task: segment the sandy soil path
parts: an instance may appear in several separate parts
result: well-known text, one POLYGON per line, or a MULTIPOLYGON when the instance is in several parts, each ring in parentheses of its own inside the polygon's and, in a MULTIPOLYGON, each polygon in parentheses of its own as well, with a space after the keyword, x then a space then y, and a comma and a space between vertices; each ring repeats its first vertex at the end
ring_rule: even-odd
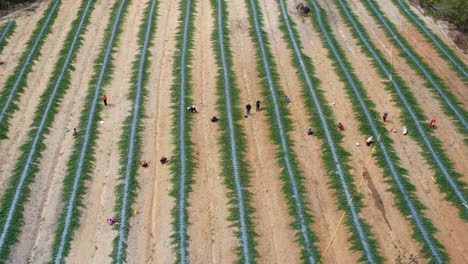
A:
POLYGON ((155 45, 151 49, 152 54, 150 70, 151 74, 147 86, 149 92, 145 105, 145 110, 148 118, 143 120, 145 129, 142 136, 145 140, 142 157, 150 162, 150 167, 139 172, 139 181, 140 189, 134 207, 139 213, 131 218, 131 227, 128 242, 128 263, 171 263, 176 259, 172 249, 170 236, 172 232, 171 221, 172 221, 171 210, 174 204, 174 200, 169 194, 171 186, 169 165, 160 165, 159 158, 164 155, 170 158, 173 154, 173 148, 171 132, 171 124, 170 93, 173 80, 172 73, 173 57, 176 50, 175 37, 177 30, 179 11, 177 2, 164 0, 159 3, 156 37, 154 41, 155 45))
MULTIPOLYGON (((415 71, 409 67, 401 56, 393 56, 393 61, 398 74, 401 76, 412 90, 417 100, 419 106, 424 112, 429 119, 437 119, 438 128, 435 131, 435 135, 442 141, 444 150, 455 165, 455 170, 461 173, 468 171, 468 165, 462 157, 468 156, 468 148, 464 143, 465 136, 457 132, 457 130, 450 119, 444 113, 440 103, 424 85, 423 80, 419 77, 415 71)), ((388 51, 392 48, 395 55, 397 51, 380 29, 375 26, 368 26, 372 24, 372 19, 361 4, 356 4, 351 7, 356 12, 370 34, 371 39, 387 58, 390 62, 390 55, 388 51)), ((424 120, 428 124, 430 120, 424 120)), ((465 175, 464 180, 468 179, 465 175)))
MULTIPOLYGON (((451 31, 452 26, 448 22, 442 21, 436 21, 432 17, 423 15, 423 10, 413 5, 410 5, 412 11, 418 15, 418 17, 424 21, 426 26, 430 28, 434 34, 435 34, 445 42, 457 55, 465 64, 468 64, 468 54, 456 46, 452 35, 454 34, 451 31)), ((407 17, 402 16, 397 5, 392 2, 394 1, 377 0, 378 3, 385 15, 397 25, 401 22, 405 25, 411 22, 405 18, 407 17)), ((404 27, 400 28, 404 31, 404 27)))
POLYGON ((77 125, 87 90, 87 85, 92 72, 92 63, 100 44, 105 26, 98 23, 102 17, 107 15, 107 7, 105 3, 99 4, 92 16, 92 21, 84 38, 83 47, 79 50, 75 66, 75 70, 72 74, 71 81, 71 86, 65 96, 59 109, 59 113, 51 129, 51 133, 46 138, 46 147, 41 162, 41 168, 31 189, 32 196, 25 209, 26 213, 25 224, 19 243, 14 247, 10 259, 15 263, 25 263, 29 261, 33 263, 43 263, 50 260, 50 248, 53 241, 53 233, 55 229, 61 206, 61 193, 64 176, 66 172, 66 164, 71 153, 71 147, 73 143, 73 137, 70 131, 77 125))
MULTIPOLYGON (((64 1, 61 8, 58 11, 58 16, 55 23, 52 28, 52 31, 46 39, 42 49, 42 54, 38 59, 27 78, 27 85, 24 90, 24 92, 17 104, 19 108, 10 120, 10 127, 7 135, 8 139, 1 140, 0 149, 0 160, 2 160, 0 167, 0 194, 6 187, 8 182, 7 180, 11 175, 14 165, 20 154, 19 148, 27 138, 27 132, 34 116, 34 113, 39 102, 39 98, 46 88, 48 77, 53 72, 55 63, 58 58, 58 54, 62 46, 67 34, 70 29, 71 18, 75 18, 79 6, 81 2, 75 1, 64 1)), ((21 50, 14 50, 15 53, 10 56, 21 56, 21 50)), ((33 30, 35 25, 28 25, 28 30, 33 30)), ((24 34, 28 34, 24 30, 16 29, 24 34)), ((1 80, 8 78, 9 74, 4 77, 0 76, 1 80)), ((14 43, 12 38, 9 43, 14 43)), ((39 12, 44 9, 38 9, 39 12)))
POLYGON ((114 215, 115 195, 115 186, 119 183, 120 151, 118 144, 121 138, 123 121, 129 114, 131 107, 131 101, 127 99, 131 88, 130 81, 132 73, 132 64, 138 51, 137 40, 138 29, 142 18, 146 1, 142 0, 131 1, 127 12, 122 34, 119 38, 119 45, 116 49, 115 59, 114 63, 115 67, 111 83, 102 89, 109 98, 109 106, 104 109, 101 117, 104 122, 98 129, 98 138, 96 146, 96 160, 92 177, 87 183, 88 189, 83 202, 88 206, 82 211, 81 224, 74 236, 67 262, 72 263, 111 263, 112 241, 116 235, 116 231, 106 223, 106 219, 114 215))
MULTIPOLYGON (((443 200, 435 183, 431 182, 433 173, 421 155, 421 150, 414 140, 408 137, 403 136, 400 132, 391 136, 394 141, 394 146, 402 162, 402 167, 409 170, 410 179, 417 189, 418 198, 430 209, 436 209, 454 217, 458 218, 456 210, 443 200), (413 164, 425 164, 422 166, 418 165, 417 171, 413 164), (425 184, 421 187, 423 181, 425 184)), ((371 66, 369 62, 356 46, 356 42, 342 25, 338 16, 338 12, 332 5, 328 5, 323 4, 336 22, 332 24, 336 35, 341 44, 345 44, 347 54, 350 54, 350 61, 356 69, 360 69, 357 74, 368 91, 370 97, 376 105, 376 109, 387 109, 391 113, 395 113, 391 119, 387 120, 386 129, 396 128, 401 132, 400 128, 404 125, 396 117, 401 114, 399 110, 393 103, 389 103, 388 98, 388 94, 384 90, 383 84, 371 66)), ((376 177, 370 168, 369 173, 372 179, 374 187, 367 189, 362 189, 366 196, 370 196, 374 194, 376 189, 382 200, 386 217, 382 219, 383 223, 387 219, 390 230, 386 231, 389 234, 380 238, 382 247, 395 247, 396 254, 386 259, 395 259, 396 256, 407 257, 413 254, 416 258, 420 259, 418 248, 416 243, 411 243, 408 221, 403 220, 400 214, 393 206, 393 196, 386 191, 386 186, 381 177, 376 177), (392 243, 388 243, 388 237, 392 237, 392 243)), ((441 242, 446 246, 451 257, 456 259, 465 257, 460 252, 459 244, 464 238, 452 236, 447 237, 446 223, 438 221, 436 215, 432 214, 431 210, 424 211, 431 219, 436 226, 441 232, 437 235, 441 242)), ((464 223, 458 226, 453 228, 458 230, 459 234, 466 234, 464 223)), ((367 213, 372 214, 382 210, 378 207, 367 213)), ((378 227, 379 230, 384 230, 383 228, 378 227)), ((458 219, 455 221, 462 221, 458 219)))
MULTIPOLYGON (((265 18, 265 22, 266 30, 269 35, 273 54, 279 71, 281 85, 283 90, 293 101, 288 105, 292 114, 290 117, 293 123, 294 130, 291 136, 295 144, 294 149, 298 158, 301 170, 304 172, 305 184, 307 191, 306 196, 310 205, 315 222, 313 226, 313 231, 318 237, 319 253, 323 252, 331 237, 333 231, 341 216, 341 213, 336 206, 335 200, 333 196, 334 190, 328 188, 327 183, 329 178, 325 171, 323 165, 321 148, 321 141, 314 137, 308 137, 306 132, 310 124, 310 117, 306 110, 305 102, 310 98, 302 96, 302 88, 297 74, 297 70, 292 64, 293 51, 289 49, 286 42, 283 38, 284 34, 279 29, 280 22, 279 17, 280 11, 276 2, 266 1, 260 1, 265 18)), ((343 227, 340 231, 328 259, 336 261, 341 258, 352 262, 357 260, 359 256, 354 252, 350 252, 351 244, 346 241, 350 237, 350 233, 343 227)), ((318 116, 314 123, 315 126, 319 126, 318 116)), ((295 15, 294 11, 288 13, 295 15)))
POLYGON ((217 66, 211 40, 212 33, 214 29, 214 19, 212 15, 212 8, 209 0, 200 0, 197 5, 194 23, 198 26, 195 32, 195 42, 194 46, 193 71, 193 97, 194 103, 200 113, 195 115, 193 122, 193 128, 192 139, 195 144, 194 149, 198 154, 198 167, 195 174, 193 188, 189 201, 190 205, 188 209, 190 224, 188 228, 188 233, 190 237, 190 258, 193 263, 234 263, 237 258, 235 252, 235 247, 239 244, 234 234, 234 230, 230 227, 232 223, 227 220, 229 214, 228 209, 227 189, 223 183, 221 161, 221 155, 218 142, 220 137, 220 131, 217 123, 210 122, 211 116, 218 115, 216 108, 217 95, 216 80, 217 66))
MULTIPOLYGON (((431 43, 426 41, 425 37, 418 30, 406 17, 400 15, 399 10, 391 1, 382 1, 378 3, 387 18, 388 17, 398 28, 400 33, 409 43, 418 55, 422 57, 424 62, 428 64, 444 82, 449 88, 449 89, 466 108, 468 107, 468 89, 456 72, 451 69, 451 64, 448 63, 445 58, 439 55, 437 50, 432 47, 431 43)), ((460 59, 466 59, 467 55, 462 55, 460 59)), ((368 24, 366 19, 366 24, 376 26, 376 23, 368 24)))

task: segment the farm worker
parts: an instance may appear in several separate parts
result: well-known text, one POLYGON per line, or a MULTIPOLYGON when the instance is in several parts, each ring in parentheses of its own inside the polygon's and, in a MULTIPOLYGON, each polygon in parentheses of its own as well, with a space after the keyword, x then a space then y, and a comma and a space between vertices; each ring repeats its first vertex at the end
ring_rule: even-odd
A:
POLYGON ((366 145, 369 146, 372 144, 374 139, 373 140, 373 136, 370 136, 366 141, 366 145))
POLYGON ((388 111, 384 111, 383 116, 383 121, 385 122, 387 118, 388 114, 388 111))
POLYGON ((111 225, 115 224, 117 221, 116 219, 112 218, 108 218, 107 221, 108 224, 111 225))
POLYGON ((76 136, 78 134, 77 129, 78 128, 74 128, 73 130, 73 134, 71 135, 76 136))
POLYGON ((249 105, 248 103, 245 108, 246 108, 246 116, 245 114, 246 117, 250 115, 251 107, 250 103, 249 105))
POLYGON ((307 131, 308 136, 309 135, 312 135, 313 133, 313 131, 311 127, 309 127, 307 131))
POLYGON ((216 116, 213 116, 211 119, 211 122, 216 122, 220 119, 216 116))
POLYGON ((343 127, 342 123, 338 123, 338 127, 342 132, 344 129, 344 125, 343 127))
POLYGON ((141 161, 141 165, 143 168, 147 168, 149 165, 147 161, 143 160, 141 161))
POLYGON ((193 105, 189 107, 188 106, 187 110, 193 113, 198 113, 198 112, 195 106, 193 105))
POLYGON ((164 156, 162 156, 160 160, 161 164, 166 164, 168 162, 168 158, 164 156))
POLYGON ((434 118, 432 121, 431 119, 430 126, 431 128, 435 128, 435 125, 436 121, 434 118))
POLYGON ((256 110, 257 112, 260 111, 260 107, 261 103, 258 99, 256 102, 256 110))
POLYGON ((408 130, 406 126, 404 126, 402 130, 403 135, 406 135, 408 132, 408 130))
POLYGON ((291 99, 287 96, 283 99, 288 103, 292 102, 291 101, 291 99))
POLYGON ((107 94, 103 94, 102 98, 103 98, 104 105, 107 106, 108 104, 107 103, 107 99, 108 99, 106 95, 107 94))

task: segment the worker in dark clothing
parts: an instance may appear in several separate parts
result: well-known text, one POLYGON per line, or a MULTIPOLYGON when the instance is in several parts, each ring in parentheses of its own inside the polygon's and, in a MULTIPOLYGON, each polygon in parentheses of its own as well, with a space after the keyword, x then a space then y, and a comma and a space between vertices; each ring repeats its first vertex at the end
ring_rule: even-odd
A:
POLYGON ((160 160, 161 164, 166 164, 168 162, 168 158, 164 156, 162 156, 160 160))
POLYGON ((216 116, 214 116, 211 118, 211 122, 213 122, 213 123, 218 121, 220 119, 216 116))
POLYGON ((193 105, 189 107, 188 106, 187 110, 192 113, 198 113, 198 112, 195 106, 193 105))
POLYGON ((338 123, 338 127, 342 132, 344 129, 344 125, 343 127, 342 123, 338 123))
POLYGON ((260 111, 261 102, 258 100, 256 102, 256 110, 257 112, 260 111))
POLYGON ((368 146, 372 146, 371 145, 374 141, 373 136, 370 136, 366 141, 366 145, 368 146))
POLYGON ((251 105, 249 104, 247 104, 246 107, 246 113, 245 117, 249 116, 250 114, 251 109, 251 105))
POLYGON ((102 98, 103 98, 104 105, 107 106, 108 106, 107 101, 108 98, 107 98, 106 94, 103 94, 102 98))
POLYGON ((76 136, 78 133, 77 128, 74 128, 73 130, 73 134, 71 135, 76 136))
POLYGON ((308 136, 309 135, 313 135, 313 131, 311 127, 309 127, 307 131, 308 136))
POLYGON ((388 115, 388 111, 384 111, 383 116, 383 120, 385 123, 388 115))

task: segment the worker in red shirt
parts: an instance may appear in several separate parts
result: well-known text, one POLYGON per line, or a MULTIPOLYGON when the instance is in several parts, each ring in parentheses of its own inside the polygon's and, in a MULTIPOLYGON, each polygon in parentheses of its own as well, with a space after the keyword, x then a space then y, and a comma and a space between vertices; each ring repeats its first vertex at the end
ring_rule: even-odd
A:
POLYGON ((105 106, 109 105, 107 103, 107 98, 106 94, 103 94, 102 98, 105 106))
POLYGON ((431 119, 430 126, 431 128, 435 128, 436 124, 435 126, 436 121, 434 118, 432 121, 431 119))

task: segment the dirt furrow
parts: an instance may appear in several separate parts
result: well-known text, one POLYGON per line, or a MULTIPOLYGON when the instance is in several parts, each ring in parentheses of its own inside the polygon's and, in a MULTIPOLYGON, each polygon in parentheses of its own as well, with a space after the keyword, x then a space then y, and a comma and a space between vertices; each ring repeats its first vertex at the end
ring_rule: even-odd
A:
POLYGON ((117 232, 106 223, 106 219, 114 216, 115 192, 115 187, 118 182, 120 165, 119 161, 120 157, 118 146, 121 137, 123 121, 130 111, 131 103, 128 97, 130 90, 130 81, 132 70, 132 64, 138 51, 137 40, 138 29, 142 18, 146 0, 135 0, 130 2, 123 27, 114 61, 115 68, 110 84, 102 88, 104 92, 108 97, 108 106, 104 108, 101 118, 104 123, 99 125, 96 152, 96 160, 91 179, 87 183, 87 192, 84 198, 86 208, 82 210, 81 221, 82 223, 75 233, 67 263, 103 263, 112 261, 109 256, 112 251, 112 241, 117 232))
POLYGON ((142 158, 149 162, 149 168, 140 169, 138 179, 140 187, 137 198, 133 207, 139 212, 131 218, 131 227, 128 240, 127 259, 129 263, 171 263, 176 259, 172 248, 170 236, 172 232, 171 220, 172 218, 171 211, 174 201, 169 194, 171 186, 169 165, 163 165, 159 163, 160 156, 166 156, 170 159, 173 154, 173 145, 171 133, 171 102, 170 93, 173 80, 172 74, 173 56, 178 48, 175 44, 175 36, 178 23, 179 11, 177 2, 164 0, 159 3, 156 27, 155 45, 151 49, 150 77, 147 85, 148 95, 145 104, 146 118, 144 119, 143 144, 142 158))
POLYGON ((193 120, 193 128, 192 139, 194 143, 194 149, 198 154, 197 170, 194 179, 193 190, 190 196, 188 212, 191 220, 188 230, 190 237, 190 258, 193 263, 233 263, 237 258, 234 250, 238 242, 234 234, 234 230, 229 226, 233 223, 228 221, 228 200, 226 195, 228 191, 223 182, 221 163, 221 156, 218 142, 220 133, 217 123, 211 123, 210 118, 214 115, 224 118, 216 113, 216 101, 218 100, 216 83, 217 67, 211 39, 214 28, 214 21, 210 0, 200 0, 197 5, 194 23, 199 26, 195 32, 195 38, 193 64, 198 66, 193 68, 193 101, 199 112, 193 120))
MULTIPOLYGON (((384 80, 378 77, 376 70, 372 68, 369 61, 356 44, 356 40, 352 38, 349 31, 345 28, 337 9, 333 4, 322 3, 334 21, 333 28, 339 42, 345 47, 345 51, 349 56, 351 64, 357 69, 356 74, 363 83, 368 92, 369 96, 376 105, 376 109, 382 112, 386 110, 390 113, 386 123, 387 130, 396 129, 397 133, 391 133, 395 149, 402 162, 402 167, 408 170, 409 179, 416 186, 418 198, 430 209, 424 211, 439 231, 437 238, 447 247, 447 251, 452 259, 464 258, 460 254, 459 242, 464 240, 462 237, 464 226, 458 217, 457 212, 449 203, 444 200, 432 178, 434 173, 427 164, 421 154, 421 149, 417 143, 409 137, 401 134, 403 125, 398 118, 401 113, 394 102, 390 102, 388 93, 384 89, 384 80), (450 240, 447 236, 446 224, 437 219, 437 214, 433 214, 433 210, 446 213, 456 219, 461 224, 452 229, 458 229, 460 237, 451 236, 450 240), (418 164, 417 169, 414 164, 418 164)), ((395 261, 399 258, 409 261, 411 256, 420 261, 424 261, 419 252, 419 247, 411 238, 412 231, 407 220, 403 218, 393 205, 393 194, 386 191, 388 186, 381 177, 381 172, 376 174, 369 169, 369 175, 372 179, 374 187, 380 195, 389 225, 386 229, 385 226, 374 228, 380 231, 377 235, 382 248, 395 251, 392 255, 388 255, 387 259, 391 259, 395 261)), ((362 190, 366 196, 366 201, 372 201, 372 188, 362 190)), ((379 207, 368 211, 369 214, 377 214, 379 207)), ((360 141, 362 144, 366 137, 361 137, 360 141)), ((358 14, 359 19, 364 15, 358 14)), ((376 36, 372 32, 371 37, 376 36)), ((384 223, 384 219, 379 219, 384 223)))
MULTIPOLYGON (((462 173, 468 171, 468 165, 462 157, 468 156, 468 147, 463 143, 466 136, 459 133, 451 120, 443 112, 441 104, 425 86, 423 81, 412 68, 408 65, 402 57, 398 55, 399 51, 393 46, 380 28, 376 27, 373 23, 373 19, 368 13, 362 4, 354 3, 351 7, 367 30, 370 34, 371 39, 381 51, 388 61, 392 61, 397 72, 412 90, 420 108, 424 111, 425 115, 430 119, 435 119, 437 127, 435 134, 443 143, 443 148, 453 163, 456 171, 462 173)), ((430 120, 421 120, 429 125, 430 120)), ((468 179, 468 175, 464 175, 464 179, 468 179)))
POLYGON ((66 94, 59 109, 59 113, 51 129, 51 133, 46 138, 45 143, 47 147, 43 155, 39 172, 31 188, 32 196, 25 209, 25 225, 18 245, 13 248, 11 257, 12 263, 43 263, 50 260, 51 245, 54 237, 50 235, 55 229, 59 211, 61 207, 61 199, 60 194, 62 189, 63 177, 66 172, 66 164, 71 151, 73 140, 72 131, 78 122, 80 112, 82 108, 87 89, 87 85, 93 69, 92 64, 98 50, 105 26, 98 22, 104 17, 108 15, 106 2, 100 2, 92 16, 90 25, 84 36, 83 45, 79 51, 75 65, 75 70, 72 74, 70 88, 66 94))
MULTIPOLYGON (((27 84, 21 97, 17 104, 19 109, 14 113, 9 121, 10 127, 7 134, 8 138, 0 141, 0 160, 2 160, 0 167, 0 193, 4 191, 7 185, 9 176, 12 174, 13 167, 20 154, 19 146, 21 146, 27 138, 27 133, 34 116, 34 113, 39 103, 38 99, 44 91, 50 76, 54 70, 55 64, 59 57, 59 51, 61 50, 68 32, 71 28, 71 22, 76 17, 81 1, 69 1, 64 1, 58 12, 57 20, 52 27, 52 32, 46 39, 41 54, 29 74, 27 80, 27 84)), ((37 13, 44 10, 38 9, 37 13)), ((16 29, 20 32, 20 26, 16 29)), ((22 52, 18 52, 20 57, 22 52)), ((13 43, 11 38, 10 43, 13 43)))

